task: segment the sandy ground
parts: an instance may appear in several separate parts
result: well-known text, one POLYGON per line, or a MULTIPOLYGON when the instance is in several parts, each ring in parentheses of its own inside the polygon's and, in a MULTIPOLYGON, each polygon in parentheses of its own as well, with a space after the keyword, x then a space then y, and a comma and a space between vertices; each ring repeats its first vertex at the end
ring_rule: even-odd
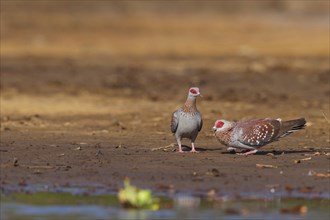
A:
POLYGON ((134 184, 158 191, 182 191, 207 192, 211 190, 221 193, 236 194, 254 192, 268 194, 271 189, 316 194, 329 192, 329 178, 316 176, 314 172, 329 174, 329 140, 329 56, 328 25, 323 16, 305 20, 301 17, 266 15, 261 19, 250 14, 245 17, 213 14, 183 15, 179 19, 174 15, 165 15, 167 20, 151 14, 124 16, 112 13, 83 10, 57 13, 51 10, 43 10, 14 17, 12 12, 21 12, 26 6, 17 7, 7 3, 1 23, 1 165, 1 190, 36 184, 44 184, 52 186, 84 186, 101 185, 115 190, 120 187, 125 176, 129 176, 134 184), (305 129, 262 148, 258 154, 246 157, 227 153, 226 148, 216 141, 211 131, 214 121, 219 118, 238 120, 265 117, 289 119, 305 117, 308 123, 305 129), (204 117, 204 126, 197 139, 198 154, 175 154, 176 146, 167 146, 175 142, 169 128, 171 113, 185 101, 189 86, 199 86, 204 98, 198 100, 198 107, 204 117), (266 169, 257 168, 255 164, 270 164, 278 167, 266 169), (297 164, 293 161, 310 157, 297 164))

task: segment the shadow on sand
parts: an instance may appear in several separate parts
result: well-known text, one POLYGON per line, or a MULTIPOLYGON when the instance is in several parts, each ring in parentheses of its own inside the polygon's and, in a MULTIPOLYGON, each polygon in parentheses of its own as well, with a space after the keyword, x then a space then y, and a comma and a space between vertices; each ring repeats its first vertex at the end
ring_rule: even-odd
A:
MULTIPOLYGON (((314 150, 310 150, 306 149, 307 150, 286 150, 282 151, 270 150, 261 150, 259 151, 255 154, 253 155, 263 155, 272 154, 276 155, 289 154, 295 154, 312 153, 310 154, 317 152, 314 148, 314 150)), ((226 151, 226 149, 224 148, 214 148, 210 149, 206 148, 201 148, 197 147, 196 150, 200 152, 217 151, 222 151, 221 154, 231 154, 235 155, 237 153, 233 150, 231 151, 226 151)), ((183 151, 188 152, 191 150, 191 147, 190 147, 186 145, 182 145, 182 147, 183 151)), ((236 152, 240 152, 239 150, 236 152)))

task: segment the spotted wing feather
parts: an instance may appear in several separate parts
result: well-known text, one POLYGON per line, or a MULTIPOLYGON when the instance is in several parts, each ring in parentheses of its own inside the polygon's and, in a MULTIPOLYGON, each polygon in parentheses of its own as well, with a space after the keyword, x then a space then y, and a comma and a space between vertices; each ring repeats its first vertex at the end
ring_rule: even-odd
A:
POLYGON ((171 124, 171 132, 174 133, 176 132, 179 122, 179 110, 176 111, 172 113, 171 124))
POLYGON ((280 128, 280 121, 279 121, 275 119, 259 119, 257 120, 243 121, 238 125, 241 129, 241 134, 239 138, 238 137, 238 141, 245 145, 252 146, 262 146, 273 141, 277 140, 277 138, 280 128))

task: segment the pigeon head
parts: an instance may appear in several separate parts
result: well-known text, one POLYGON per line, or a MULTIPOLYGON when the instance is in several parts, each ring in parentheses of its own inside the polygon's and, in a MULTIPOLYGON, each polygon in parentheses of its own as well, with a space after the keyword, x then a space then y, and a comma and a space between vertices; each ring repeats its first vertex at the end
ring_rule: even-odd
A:
POLYGON ((226 130, 231 127, 231 122, 224 120, 217 120, 214 125, 213 129, 212 129, 214 132, 226 130))
POLYGON ((201 95, 198 87, 191 87, 189 90, 189 94, 188 95, 192 97, 202 96, 201 95))

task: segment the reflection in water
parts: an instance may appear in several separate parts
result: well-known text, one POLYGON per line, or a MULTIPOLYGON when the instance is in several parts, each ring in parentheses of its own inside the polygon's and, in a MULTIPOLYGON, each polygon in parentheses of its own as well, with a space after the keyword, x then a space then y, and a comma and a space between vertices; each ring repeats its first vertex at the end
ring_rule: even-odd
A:
POLYGON ((179 196, 175 197, 174 202, 175 206, 177 209, 188 208, 193 209, 195 208, 199 208, 201 203, 201 199, 200 197, 196 197, 188 195, 181 195, 183 196, 179 196))
POLYGON ((159 211, 155 211, 131 209, 124 209, 115 201, 117 196, 113 195, 79 196, 66 193, 58 193, 40 192, 40 196, 38 193, 30 194, 18 194, 15 196, 1 196, 1 219, 12 220, 27 220, 41 219, 46 220, 69 219, 85 220, 96 219, 125 219, 129 220, 138 219, 220 219, 235 219, 239 220, 248 219, 298 219, 302 220, 313 219, 327 219, 329 215, 329 210, 330 200, 326 199, 310 200, 289 198, 259 199, 230 199, 215 201, 208 201, 202 197, 187 195, 177 195, 173 197, 162 197, 159 211), (40 198, 46 198, 43 203, 40 203, 40 198), (66 201, 65 205, 62 201, 66 201))

